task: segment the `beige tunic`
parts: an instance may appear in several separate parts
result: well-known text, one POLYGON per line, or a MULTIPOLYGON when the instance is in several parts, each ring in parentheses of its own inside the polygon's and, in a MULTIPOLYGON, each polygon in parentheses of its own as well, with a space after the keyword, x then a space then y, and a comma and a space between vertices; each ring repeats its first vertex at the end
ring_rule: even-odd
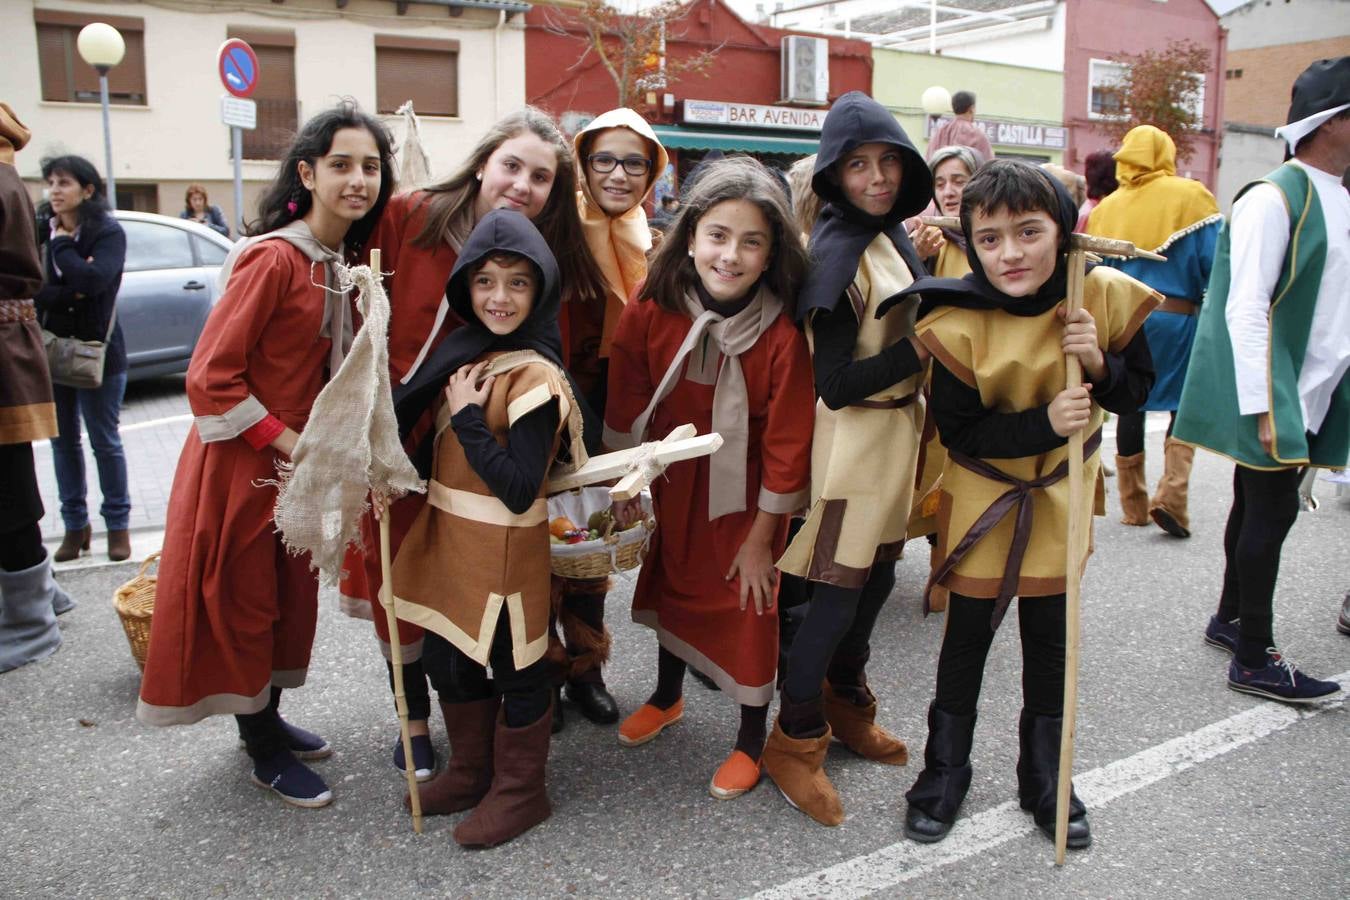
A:
MULTIPOLYGON (((1061 346, 1063 326, 1054 308, 1034 317, 1016 316, 1000 310, 978 310, 944 307, 917 324, 918 338, 953 375, 980 393, 984 407, 999 412, 1016 412, 1049 403, 1066 386, 1067 370, 1061 346)), ((1024 597, 1063 593, 1067 566, 1068 478, 1029 492, 1033 529, 1021 564, 1015 593, 1024 597)), ((1084 305, 1095 319, 1099 344, 1104 351, 1119 352, 1126 346, 1160 298, 1146 286, 1116 270, 1099 265, 1085 278, 1084 305)), ((979 474, 949 458, 942 472, 938 522, 938 542, 932 557, 935 565, 943 561, 994 501, 1010 489, 1010 485, 979 474)), ((964 557, 940 584, 966 596, 997 598, 1015 531, 1016 510, 1010 510, 964 557)), ((983 461, 1011 478, 1026 482, 1049 476, 1067 459, 1067 444, 1041 455, 983 461)), ((1094 452, 1085 459, 1085 484, 1098 481, 1100 453, 1094 452)), ((1094 403, 1085 435, 1097 433, 1104 418, 1104 411, 1094 403)), ((1095 505, 1094 492, 1085 492, 1088 504, 1095 505)), ((1082 564, 1092 549, 1089 543, 1082 564)))
MULTIPOLYGON (((919 392, 924 374, 918 373, 868 398, 838 411, 829 409, 823 402, 817 401, 812 453, 812 506, 804 525, 777 564, 784 572, 843 587, 860 588, 865 582, 874 563, 898 559, 903 548, 913 495, 925 404, 919 392)), ((853 359, 869 358, 912 333, 919 298, 910 298, 878 321, 874 314, 879 303, 913 283, 912 274, 884 233, 867 246, 847 295, 860 324, 853 359)))
MULTIPOLYGON (((547 648, 550 589, 550 546, 544 484, 537 499, 525 513, 515 514, 496 498, 474 471, 449 424, 449 408, 442 405, 437 416, 437 434, 427 502, 402 543, 393 565, 393 588, 399 602, 399 617, 439 634, 478 663, 486 665, 503 604, 508 608, 515 666, 520 669, 541 658, 547 648)), ((485 374, 497 375, 483 415, 497 441, 505 446, 511 425, 521 417, 558 397, 561 420, 551 453, 555 456, 572 407, 560 369, 531 351, 487 355, 493 361, 485 374)))

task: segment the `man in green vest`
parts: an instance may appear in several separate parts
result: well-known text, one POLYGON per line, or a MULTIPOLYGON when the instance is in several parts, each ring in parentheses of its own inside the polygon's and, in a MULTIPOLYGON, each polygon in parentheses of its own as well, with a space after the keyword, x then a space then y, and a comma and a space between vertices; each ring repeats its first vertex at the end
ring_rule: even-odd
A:
POLYGON ((1273 633, 1273 597, 1282 545, 1299 511, 1298 484, 1305 467, 1343 467, 1350 452, 1350 309, 1345 288, 1350 282, 1350 198, 1340 180, 1350 164, 1350 56, 1314 62, 1295 82, 1287 124, 1276 131, 1288 143, 1293 159, 1238 193, 1230 222, 1222 231, 1173 433, 1178 440, 1222 454, 1235 462, 1233 504, 1224 538, 1226 566, 1219 607, 1206 629, 1205 640, 1232 653, 1227 685, 1234 690, 1289 703, 1308 703, 1337 692, 1340 685, 1306 676, 1276 649, 1273 633))

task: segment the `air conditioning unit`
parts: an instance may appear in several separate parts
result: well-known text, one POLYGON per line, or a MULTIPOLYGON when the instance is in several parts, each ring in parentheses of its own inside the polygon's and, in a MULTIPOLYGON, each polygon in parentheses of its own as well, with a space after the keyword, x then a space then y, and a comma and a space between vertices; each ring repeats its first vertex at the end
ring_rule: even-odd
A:
POLYGON ((783 102, 823 105, 828 104, 829 82, 829 41, 825 38, 791 35, 781 38, 781 96, 783 102))

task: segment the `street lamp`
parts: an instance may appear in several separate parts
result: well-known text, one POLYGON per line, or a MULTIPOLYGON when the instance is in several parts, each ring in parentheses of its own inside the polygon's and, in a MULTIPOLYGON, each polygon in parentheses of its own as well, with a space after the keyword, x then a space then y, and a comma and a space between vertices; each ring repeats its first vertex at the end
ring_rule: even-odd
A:
POLYGON ((931 134, 937 120, 941 116, 952 111, 952 100, 950 92, 944 87, 937 85, 926 88, 921 97, 921 105, 926 115, 926 122, 929 133, 925 135, 926 141, 931 134))
POLYGON ((97 70, 99 75, 103 128, 105 148, 105 161, 107 188, 110 206, 116 208, 116 181, 113 168, 109 110, 109 96, 107 76, 110 69, 122 61, 125 51, 124 37, 112 26, 99 21, 83 27, 77 38, 77 49, 82 59, 97 70))

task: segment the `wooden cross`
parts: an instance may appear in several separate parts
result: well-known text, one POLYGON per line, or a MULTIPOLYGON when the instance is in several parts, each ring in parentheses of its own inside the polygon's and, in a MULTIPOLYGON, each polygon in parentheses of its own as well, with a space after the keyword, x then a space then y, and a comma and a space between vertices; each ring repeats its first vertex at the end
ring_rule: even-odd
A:
POLYGON ((628 500, 636 496, 671 464, 678 461, 711 455, 721 447, 724 439, 716 432, 699 436, 694 425, 686 423, 674 429, 662 440, 643 444, 639 447, 595 456, 574 471, 550 478, 546 493, 554 494, 584 486, 619 479, 609 490, 612 500, 628 500))

